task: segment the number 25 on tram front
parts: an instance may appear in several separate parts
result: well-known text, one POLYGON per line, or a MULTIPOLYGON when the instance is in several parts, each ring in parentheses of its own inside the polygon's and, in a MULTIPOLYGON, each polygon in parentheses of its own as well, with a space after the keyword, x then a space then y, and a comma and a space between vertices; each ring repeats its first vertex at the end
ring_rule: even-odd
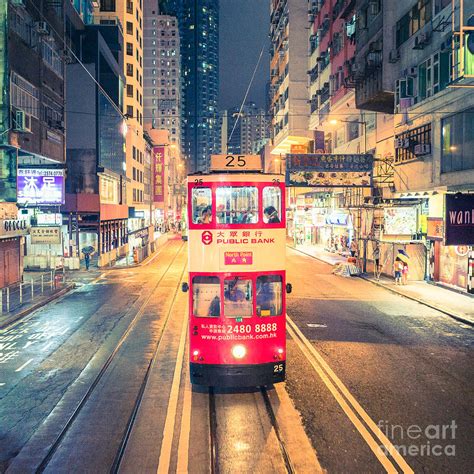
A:
POLYGON ((210 174, 188 175, 189 283, 183 284, 183 290, 189 290, 190 370, 192 384, 227 387, 244 387, 265 385, 283 381, 285 377, 286 345, 286 292, 291 292, 291 285, 286 283, 285 260, 285 187, 281 176, 261 173, 260 156, 212 156, 210 174))

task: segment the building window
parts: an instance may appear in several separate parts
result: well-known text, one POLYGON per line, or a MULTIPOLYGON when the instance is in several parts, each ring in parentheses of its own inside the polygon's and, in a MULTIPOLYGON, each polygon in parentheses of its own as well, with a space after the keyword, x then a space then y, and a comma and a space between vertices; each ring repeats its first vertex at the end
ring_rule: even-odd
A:
POLYGON ((432 15, 432 0, 419 0, 396 24, 396 46, 397 48, 406 41, 414 34, 430 22, 432 15))
POLYGON ((11 80, 11 87, 10 91, 11 97, 11 105, 16 108, 21 110, 37 119, 39 118, 39 92, 37 88, 17 74, 12 71, 11 80))
POLYGON ((127 42, 126 47, 126 54, 129 56, 133 56, 133 44, 127 42))
POLYGON ((59 55, 54 49, 52 44, 48 41, 43 41, 42 46, 43 60, 47 66, 55 72, 58 76, 63 77, 63 71, 62 67, 63 65, 63 61, 59 55))
POLYGON ((474 148, 474 107, 459 113, 455 114, 442 120, 442 147, 441 172, 444 173, 474 169, 474 154, 472 151, 474 148))
POLYGON ((419 156, 431 153, 431 123, 423 126, 404 132, 395 136, 395 163, 401 163, 415 159, 419 156))
POLYGON ((114 12, 116 9, 116 0, 101 0, 100 3, 100 11, 107 12, 114 12))
POLYGON ((127 0, 126 5, 126 10, 128 14, 133 14, 133 2, 131 0, 127 0))
POLYGON ((127 97, 133 97, 133 86, 129 84, 128 83, 126 87, 127 91, 127 97))
POLYGON ((132 35, 133 33, 133 23, 128 21, 126 23, 126 30, 127 34, 132 35))
POLYGON ((133 77, 133 65, 128 63, 127 62, 126 69, 126 75, 130 77, 133 77))
POLYGON ((418 99, 420 101, 432 96, 442 90, 445 89, 450 81, 451 73, 450 61, 451 55, 451 51, 439 51, 418 66, 418 99))
POLYGON ((134 111, 133 106, 128 105, 127 108, 127 115, 131 118, 133 118, 134 111))

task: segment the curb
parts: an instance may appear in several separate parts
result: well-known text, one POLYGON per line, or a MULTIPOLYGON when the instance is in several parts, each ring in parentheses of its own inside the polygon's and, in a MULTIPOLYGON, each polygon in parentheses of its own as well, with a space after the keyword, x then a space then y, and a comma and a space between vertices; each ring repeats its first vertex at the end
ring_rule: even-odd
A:
MULTIPOLYGON (((468 319, 464 316, 439 306, 429 303, 424 300, 403 293, 382 283, 372 280, 362 275, 356 275, 359 277, 368 282, 383 288, 393 293, 419 303, 436 310, 458 321, 468 325, 474 327, 474 321, 468 319)), ((334 266, 335 265, 315 256, 300 250, 293 247, 287 246, 292 249, 317 260, 328 265, 334 266)))
POLYGON ((9 326, 28 315, 45 306, 55 300, 65 295, 69 292, 75 288, 75 284, 73 283, 66 287, 44 300, 29 307, 14 315, 9 319, 0 323, 0 329, 3 329, 9 326))

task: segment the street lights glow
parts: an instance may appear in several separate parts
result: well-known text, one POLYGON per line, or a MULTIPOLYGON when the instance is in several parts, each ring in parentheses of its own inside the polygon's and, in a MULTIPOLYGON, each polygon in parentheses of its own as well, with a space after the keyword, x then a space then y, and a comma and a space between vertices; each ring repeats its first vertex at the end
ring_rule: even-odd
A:
POLYGON ((123 120, 121 126, 121 132, 124 138, 126 137, 128 130, 128 126, 125 120, 123 120))
POLYGON ((328 122, 332 125, 336 125, 338 124, 338 120, 336 119, 332 119, 328 122))

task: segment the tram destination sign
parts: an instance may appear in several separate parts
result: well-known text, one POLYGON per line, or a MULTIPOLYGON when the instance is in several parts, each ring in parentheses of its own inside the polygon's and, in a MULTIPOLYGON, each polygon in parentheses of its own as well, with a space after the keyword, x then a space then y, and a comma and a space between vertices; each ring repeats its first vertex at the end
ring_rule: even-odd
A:
POLYGON ((303 187, 372 187, 373 165, 373 155, 369 154, 286 154, 286 186, 303 187))
POLYGON ((263 171, 261 155, 211 155, 210 171, 238 172, 243 171, 263 171))

